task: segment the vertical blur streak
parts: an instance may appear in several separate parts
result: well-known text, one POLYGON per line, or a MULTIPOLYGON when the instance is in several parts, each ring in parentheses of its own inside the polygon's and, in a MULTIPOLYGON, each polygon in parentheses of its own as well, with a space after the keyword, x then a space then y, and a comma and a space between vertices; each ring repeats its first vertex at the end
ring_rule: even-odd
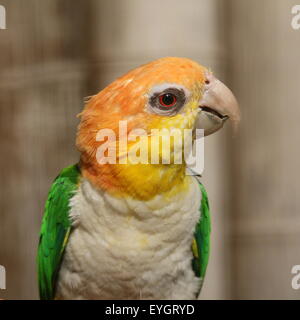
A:
POLYGON ((27 0, 1 1, 7 12, 7 29, 0 32, 0 50, 1 54, 0 65, 0 122, 1 164, 0 179, 2 186, 0 190, 0 263, 7 268, 7 291, 0 290, 1 298, 24 299, 37 298, 37 279, 35 258, 42 213, 49 188, 54 178, 62 168, 75 162, 78 156, 74 144, 77 123, 76 114, 81 110, 86 76, 84 67, 86 39, 85 35, 88 16, 88 7, 83 0, 77 1, 40 0, 27 0))
POLYGON ((300 220, 299 175, 300 152, 299 147, 299 121, 300 117, 299 98, 300 68, 299 60, 300 42, 300 31, 293 30, 291 26, 291 8, 297 3, 293 1, 269 0, 259 1, 231 0, 228 13, 229 33, 229 66, 232 88, 237 94, 242 110, 242 122, 239 135, 235 141, 233 169, 234 183, 233 195, 234 213, 233 221, 234 229, 233 237, 234 249, 233 272, 234 276, 233 287, 233 297, 243 299, 300 299, 300 291, 293 290, 291 286, 291 270, 293 265, 300 264, 300 220))

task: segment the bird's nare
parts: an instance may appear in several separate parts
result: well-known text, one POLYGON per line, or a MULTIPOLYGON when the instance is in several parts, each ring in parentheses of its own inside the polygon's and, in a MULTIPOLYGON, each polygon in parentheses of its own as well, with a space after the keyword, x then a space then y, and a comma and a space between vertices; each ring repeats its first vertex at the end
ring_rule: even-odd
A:
MULTIPOLYGON (((206 191, 201 183, 193 177, 186 176, 186 162, 176 163, 172 157, 170 163, 163 163, 164 152, 162 144, 158 143, 159 163, 99 163, 96 152, 104 142, 97 139, 98 130, 109 129, 116 132, 117 144, 121 142, 118 130, 120 121, 127 121, 126 136, 134 129, 142 129, 146 132, 145 143, 151 138, 152 129, 185 130, 203 129, 206 136, 221 128, 228 117, 236 125, 239 120, 238 104, 231 91, 206 68, 189 59, 172 57, 159 59, 137 68, 120 77, 89 100, 81 113, 76 143, 80 154, 80 162, 63 170, 54 182, 49 193, 42 225, 38 255, 39 282, 40 294, 42 299, 180 299, 190 299, 196 297, 204 278, 209 257, 210 215, 206 191)), ((176 149, 171 143, 171 151, 173 155, 184 150, 176 149)), ((137 144, 131 140, 127 149, 132 150, 137 144)), ((117 161, 124 155, 116 149, 117 161)))

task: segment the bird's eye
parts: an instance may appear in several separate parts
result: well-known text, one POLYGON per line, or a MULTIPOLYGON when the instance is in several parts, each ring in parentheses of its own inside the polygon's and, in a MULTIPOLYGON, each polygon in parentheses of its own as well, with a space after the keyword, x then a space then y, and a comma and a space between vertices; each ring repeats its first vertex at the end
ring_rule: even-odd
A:
POLYGON ((180 88, 169 87, 169 88, 159 92, 159 91, 150 96, 149 103, 151 110, 152 111, 158 114, 163 115, 171 116, 177 114, 181 109, 184 105, 186 101, 186 98, 184 90, 180 88))
POLYGON ((177 102, 177 98, 174 94, 170 93, 166 93, 159 96, 159 104, 164 108, 170 108, 174 106, 175 106, 176 102, 177 102))

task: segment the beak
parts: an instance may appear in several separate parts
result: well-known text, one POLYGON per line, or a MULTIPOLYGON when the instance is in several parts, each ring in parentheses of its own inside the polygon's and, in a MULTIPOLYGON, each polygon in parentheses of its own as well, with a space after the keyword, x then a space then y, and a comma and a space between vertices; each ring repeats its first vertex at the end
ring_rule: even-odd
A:
POLYGON ((196 123, 196 128, 200 129, 204 129, 204 135, 206 136, 211 134, 222 128, 227 119, 230 119, 233 123, 234 127, 236 128, 240 120, 240 112, 238 103, 235 97, 229 88, 226 86, 211 73, 206 72, 206 78, 202 98, 199 104, 200 111, 197 118, 196 123))

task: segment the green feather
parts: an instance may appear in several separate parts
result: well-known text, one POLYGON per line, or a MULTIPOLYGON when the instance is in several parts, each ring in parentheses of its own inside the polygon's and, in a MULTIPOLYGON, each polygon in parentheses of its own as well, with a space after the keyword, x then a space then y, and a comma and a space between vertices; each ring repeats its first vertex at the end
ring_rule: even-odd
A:
POLYGON ((80 173, 79 169, 77 165, 73 165, 63 169, 52 185, 46 202, 40 235, 37 260, 38 266, 38 275, 40 298, 44 300, 53 299, 55 295, 55 284, 64 251, 71 229, 71 222, 69 216, 69 204, 70 200, 78 188, 80 173))
POLYGON ((210 212, 207 194, 205 188, 199 181, 199 185, 202 196, 201 204, 200 209, 200 217, 199 221, 196 226, 192 247, 194 257, 192 263, 193 268, 195 275, 201 279, 201 284, 202 286, 208 264, 210 248, 210 235, 211 229, 210 212))

